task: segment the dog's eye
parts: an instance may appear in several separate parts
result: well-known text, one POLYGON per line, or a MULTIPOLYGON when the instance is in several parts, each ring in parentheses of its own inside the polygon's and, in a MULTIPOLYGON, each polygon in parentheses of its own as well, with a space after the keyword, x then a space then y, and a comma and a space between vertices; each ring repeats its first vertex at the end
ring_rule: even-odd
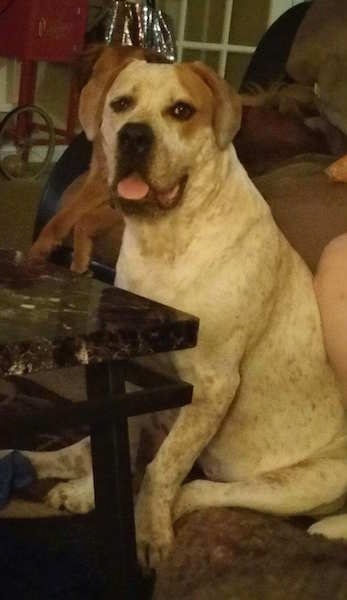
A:
POLYGON ((128 96, 124 96, 114 100, 109 104, 114 112, 118 113, 123 112, 130 108, 133 104, 133 99, 128 96))
POLYGON ((193 116, 196 111, 194 107, 186 102, 180 101, 181 102, 176 102, 169 110, 170 115, 174 117, 175 119, 184 121, 188 120, 193 116))

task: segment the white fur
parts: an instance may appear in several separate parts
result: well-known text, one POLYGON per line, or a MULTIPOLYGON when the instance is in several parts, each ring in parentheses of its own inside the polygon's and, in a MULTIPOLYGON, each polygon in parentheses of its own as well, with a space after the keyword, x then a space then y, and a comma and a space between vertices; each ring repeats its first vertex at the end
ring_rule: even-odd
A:
MULTIPOLYGON (((211 127, 208 137, 197 131, 190 143, 189 181, 181 204, 160 218, 128 218, 117 268, 116 285, 199 316, 201 322, 198 348, 171 355, 173 366, 181 376, 194 384, 194 397, 191 405, 182 409, 169 435, 148 468, 137 505, 137 534, 140 560, 153 566, 167 551, 172 539, 172 510, 175 517, 202 506, 225 505, 243 506, 278 514, 325 513, 330 505, 343 500, 347 490, 347 455, 344 441, 345 419, 341 396, 335 377, 328 363, 322 337, 320 317, 309 271, 276 227, 267 205, 250 181, 231 147, 224 151, 217 149, 211 127), (180 485, 197 458, 210 481, 194 482, 180 489, 180 485)), ((172 165, 179 158, 177 148, 164 128, 161 140, 172 165)), ((146 103, 146 122, 157 124, 160 112, 155 102, 150 110, 146 103)), ((140 68, 147 81, 157 68, 151 65, 140 68)), ((179 95, 179 87, 172 69, 171 85, 179 95)), ((166 71, 165 86, 171 78, 166 71)))

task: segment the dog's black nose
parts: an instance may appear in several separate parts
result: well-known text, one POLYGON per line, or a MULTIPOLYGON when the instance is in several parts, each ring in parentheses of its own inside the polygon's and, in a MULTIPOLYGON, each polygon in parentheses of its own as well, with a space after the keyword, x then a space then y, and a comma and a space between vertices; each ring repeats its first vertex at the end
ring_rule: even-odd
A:
POLYGON ((139 158, 141 157, 145 157, 151 148, 154 139, 154 135, 151 127, 144 123, 126 123, 120 130, 118 134, 119 144, 119 148, 122 153, 134 155, 139 158))

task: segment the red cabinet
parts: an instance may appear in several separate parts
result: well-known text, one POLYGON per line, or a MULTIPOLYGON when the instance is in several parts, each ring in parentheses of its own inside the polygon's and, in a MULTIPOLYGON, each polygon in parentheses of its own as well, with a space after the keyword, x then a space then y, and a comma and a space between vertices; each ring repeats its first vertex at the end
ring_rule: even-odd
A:
POLYGON ((52 62, 70 62, 82 50, 87 14, 87 0, 11 0, 7 3, 3 1, 4 7, 0 14, 0 56, 13 57, 23 61, 37 61, 44 60, 52 62))
MULTIPOLYGON (((0 0, 0 56, 18 59, 21 63, 21 70, 18 100, 19 105, 33 104, 35 100, 37 61, 60 62, 67 63, 73 61, 83 48, 84 36, 86 25, 88 6, 88 0, 0 0)), ((73 138, 77 114, 77 92, 72 84, 67 114, 66 130, 55 130, 64 137, 56 143, 67 143, 73 138)))

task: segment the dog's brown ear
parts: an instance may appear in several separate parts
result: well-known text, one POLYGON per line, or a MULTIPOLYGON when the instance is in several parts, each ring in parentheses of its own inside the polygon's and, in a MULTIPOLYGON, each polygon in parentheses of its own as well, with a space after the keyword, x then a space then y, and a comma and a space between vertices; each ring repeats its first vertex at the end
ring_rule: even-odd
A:
POLYGON ((88 139, 92 141, 96 136, 100 126, 102 118, 103 107, 108 90, 119 73, 129 61, 129 56, 125 57, 122 52, 117 51, 114 47, 106 47, 99 55, 92 69, 90 78, 86 85, 82 89, 79 102, 79 119, 83 129, 88 139))
POLYGON ((217 143, 220 148, 224 149, 230 144, 240 127, 241 121, 241 110, 242 106, 240 97, 227 82, 220 77, 210 68, 200 62, 196 61, 189 64, 191 68, 202 79, 212 92, 214 100, 214 119, 213 124, 217 143))
POLYGON ((103 43, 93 43, 87 45, 76 59, 73 64, 74 76, 77 83, 78 90, 81 91, 83 87, 87 84, 92 75, 93 69, 95 64, 105 50, 107 46, 103 43))
POLYGON ((128 46, 122 47, 104 47, 98 55, 96 48, 94 55, 97 59, 92 69, 90 78, 88 82, 83 88, 81 92, 79 104, 79 119, 83 129, 88 139, 92 141, 97 134, 101 123, 104 104, 107 93, 112 84, 120 72, 134 59, 144 59, 144 54, 142 49, 136 48, 128 46))

